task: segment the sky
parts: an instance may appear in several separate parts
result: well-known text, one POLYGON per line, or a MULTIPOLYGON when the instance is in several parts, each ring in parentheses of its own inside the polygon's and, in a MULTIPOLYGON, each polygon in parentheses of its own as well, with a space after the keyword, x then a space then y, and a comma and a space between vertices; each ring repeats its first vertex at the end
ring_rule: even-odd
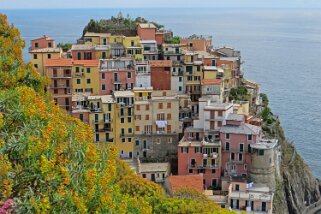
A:
POLYGON ((193 7, 234 8, 321 8, 321 0, 198 0, 130 0, 0 0, 0 13, 2 9, 24 9, 47 8, 146 8, 169 7, 193 7))

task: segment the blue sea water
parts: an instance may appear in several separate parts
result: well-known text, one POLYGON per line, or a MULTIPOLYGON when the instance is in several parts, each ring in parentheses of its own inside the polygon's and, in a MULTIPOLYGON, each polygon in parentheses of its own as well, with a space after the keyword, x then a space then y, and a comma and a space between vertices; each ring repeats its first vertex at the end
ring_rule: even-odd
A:
MULTIPOLYGON (((268 94, 273 112, 279 116, 288 138, 294 142, 299 152, 309 164, 316 176, 321 177, 321 126, 321 10, 311 9, 232 9, 206 8, 178 9, 173 8, 169 9, 85 9, 51 10, 0 10, 0 12, 8 15, 8 20, 21 30, 22 36, 27 42, 28 47, 31 39, 45 34, 51 36, 59 42, 74 42, 81 36, 83 28, 90 19, 108 18, 112 15, 116 16, 120 10, 125 15, 129 14, 133 17, 140 16, 163 24, 180 36, 187 36, 193 34, 209 34, 214 36, 214 46, 229 45, 241 50, 244 62, 243 66, 247 78, 259 82, 263 92, 268 94)), ((23 52, 25 59, 29 60, 27 49, 23 52)))

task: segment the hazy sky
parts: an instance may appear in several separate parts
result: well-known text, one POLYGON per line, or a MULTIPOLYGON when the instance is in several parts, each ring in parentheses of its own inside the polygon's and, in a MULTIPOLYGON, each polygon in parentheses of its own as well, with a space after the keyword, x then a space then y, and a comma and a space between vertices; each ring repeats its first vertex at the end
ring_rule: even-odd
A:
POLYGON ((235 7, 239 8, 242 7, 249 8, 247 7, 262 8, 317 8, 315 7, 321 8, 321 4, 320 0, 0 0, 0 10, 10 8, 14 9, 17 8, 21 9, 26 8, 114 8, 147 7, 228 7, 232 8, 235 7))

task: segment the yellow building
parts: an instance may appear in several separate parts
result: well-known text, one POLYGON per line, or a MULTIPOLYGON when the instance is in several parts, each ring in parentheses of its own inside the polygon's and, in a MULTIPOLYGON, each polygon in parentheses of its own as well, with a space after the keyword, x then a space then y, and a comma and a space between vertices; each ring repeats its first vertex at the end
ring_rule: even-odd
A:
POLYGON ((92 95, 98 95, 99 93, 99 69, 98 64, 99 66, 99 60, 74 60, 73 63, 72 73, 74 78, 73 79, 73 92, 80 93, 89 93, 92 95))
POLYGON ((45 64, 46 60, 51 59, 56 59, 61 58, 62 50, 59 48, 44 48, 42 49, 38 49, 29 51, 30 55, 30 62, 41 75, 44 75, 45 73, 45 64))
POLYGON ((120 158, 124 159, 129 158, 133 158, 134 154, 134 144, 135 140, 134 133, 134 93, 130 91, 114 91, 114 98, 116 102, 116 116, 112 119, 115 119, 115 132, 114 130, 115 137, 114 141, 116 146, 119 150, 119 154, 120 158))
POLYGON ((89 118, 89 123, 95 133, 94 138, 94 142, 99 143, 102 147, 106 143, 115 143, 116 135, 116 129, 115 127, 117 115, 116 114, 116 104, 114 98, 110 95, 105 95, 101 96, 88 96, 88 102, 86 108, 90 109, 89 118))
POLYGON ((143 46, 140 42, 140 38, 137 36, 135 37, 124 37, 123 40, 123 45, 125 49, 126 56, 134 56, 135 60, 137 60, 141 61, 143 58, 143 46))
POLYGON ((108 44, 108 40, 111 35, 110 33, 98 33, 90 32, 86 32, 83 38, 86 44, 91 43, 95 45, 106 45, 108 44))

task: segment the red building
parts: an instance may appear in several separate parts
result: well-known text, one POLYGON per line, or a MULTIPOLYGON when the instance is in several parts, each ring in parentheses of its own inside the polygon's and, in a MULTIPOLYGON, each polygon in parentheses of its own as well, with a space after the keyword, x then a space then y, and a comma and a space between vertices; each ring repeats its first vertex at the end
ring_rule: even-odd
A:
POLYGON ((100 95, 111 95, 113 91, 128 90, 132 90, 135 84, 135 73, 134 60, 131 58, 122 58, 118 59, 111 59, 101 60, 100 63, 99 81, 100 87, 99 91, 100 95))
POLYGON ((141 40, 156 40, 156 31, 157 29, 155 25, 151 23, 140 23, 142 24, 138 24, 137 29, 137 33, 141 40))
POLYGON ((150 62, 151 76, 151 86, 152 86, 154 90, 171 90, 171 73, 172 61, 170 60, 152 60, 148 62, 150 62))

